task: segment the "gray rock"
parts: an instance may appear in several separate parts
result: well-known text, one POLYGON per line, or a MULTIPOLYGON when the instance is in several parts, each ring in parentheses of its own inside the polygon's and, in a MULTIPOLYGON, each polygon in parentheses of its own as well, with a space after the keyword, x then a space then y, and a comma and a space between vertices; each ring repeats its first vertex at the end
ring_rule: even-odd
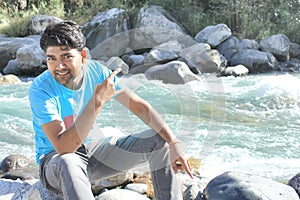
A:
POLYGON ((177 41, 170 41, 154 47, 153 47, 151 51, 147 54, 144 60, 144 63, 165 63, 169 61, 177 59, 183 48, 183 46, 177 41))
POLYGON ((290 59, 290 41, 288 37, 282 34, 276 34, 278 35, 273 35, 260 41, 260 49, 263 51, 272 53, 277 59, 279 61, 285 61, 290 59))
POLYGON ((104 178, 93 180, 91 182, 92 190, 94 194, 99 194, 100 191, 105 188, 113 188, 125 184, 123 183, 128 183, 129 181, 133 179, 133 172, 127 171, 129 172, 122 172, 114 176, 108 178, 104 178))
POLYGON ((97 196, 95 200, 148 200, 150 199, 145 196, 140 194, 129 190, 123 189, 114 189, 103 193, 98 196, 97 196))
POLYGON ((39 35, 45 30, 48 25, 58 23, 63 21, 63 19, 57 17, 46 15, 36 15, 31 19, 29 27, 29 33, 35 35, 39 35))
POLYGON ((300 199, 300 173, 297 174, 288 181, 288 185, 292 187, 295 190, 299 197, 300 199))
POLYGON ((263 200, 300 200, 297 194, 292 187, 263 177, 248 174, 244 174, 237 172, 226 172, 216 177, 209 182, 203 193, 205 199, 208 200, 263 200))
POLYGON ((183 200, 203 200, 202 195, 202 193, 200 187, 196 184, 193 184, 189 185, 186 189, 183 194, 183 200))
POLYGON ((293 58, 300 59, 300 45, 296 43, 290 43, 290 57, 293 58))
POLYGON ((199 79, 196 75, 191 72, 189 68, 184 62, 178 61, 173 61, 163 65, 157 65, 150 68, 145 72, 145 75, 148 79, 153 80, 161 80, 165 83, 178 84, 182 84, 199 79))
POLYGON ((232 33, 230 29, 227 25, 223 24, 217 24, 219 25, 212 26, 208 26, 206 27, 197 34, 196 33, 195 40, 201 43, 207 43, 213 47, 213 48, 217 46, 227 39, 232 35, 232 33))
POLYGON ((270 53, 268 52, 264 52, 256 50, 250 49, 246 49, 248 50, 243 50, 237 53, 232 57, 231 64, 232 66, 239 65, 244 65, 248 70, 249 68, 249 73, 260 73, 273 71, 278 69, 278 62, 276 58, 270 53))
POLYGON ((109 69, 114 70, 118 68, 121 68, 121 72, 123 75, 127 75, 129 70, 129 67, 121 58, 117 57, 111 57, 106 63, 106 65, 109 69))
POLYGON ((7 65, 9 61, 16 58, 16 54, 18 49, 27 45, 31 45, 36 42, 36 40, 29 37, 21 38, 8 38, 4 37, 6 38, 0 38, 0 71, 2 71, 7 65))
MULTIPOLYGON (((83 26, 83 32, 86 37, 87 41, 87 47, 93 50, 96 46, 98 50, 105 48, 107 52, 108 47, 113 52, 113 48, 122 49, 124 52, 127 47, 129 42, 129 38, 126 32, 130 28, 129 18, 128 14, 122 9, 113 8, 105 12, 101 12, 95 16, 93 18, 90 22, 85 23, 83 26), (112 36, 125 31, 120 38, 118 37, 114 37, 114 40, 107 40, 112 36), (113 45, 109 45, 108 42, 113 42, 113 45), (117 41, 113 41, 117 39, 117 41)), ((118 54, 114 56, 119 56, 123 54, 118 54)), ((99 59, 99 56, 95 57, 99 59)), ((105 51, 102 52, 105 53, 105 51)))
POLYGON ((7 172, 14 169, 19 169, 27 166, 31 163, 32 163, 26 156, 19 154, 13 154, 8 156, 3 159, 0 165, 0 170, 3 172, 7 172))
POLYGON ((230 62, 233 56, 240 51, 247 49, 251 49, 258 50, 259 48, 259 44, 254 40, 244 39, 240 40, 233 36, 231 36, 231 37, 222 43, 217 47, 217 50, 230 62))
POLYGON ((140 9, 137 17, 136 24, 132 27, 134 27, 130 34, 131 40, 130 48, 134 50, 144 49, 148 48, 149 50, 155 46, 162 44, 171 40, 176 40, 180 43, 185 47, 191 46, 197 42, 193 38, 188 35, 185 29, 178 23, 174 17, 172 17, 170 13, 161 7, 152 5, 150 6, 146 6, 140 9))
POLYGON ((183 58, 185 58, 186 61, 187 59, 188 64, 197 69, 202 73, 213 73, 218 71, 222 64, 222 61, 220 53, 217 50, 213 49, 214 50, 209 49, 205 49, 201 51, 189 52, 189 53, 184 55, 183 58))

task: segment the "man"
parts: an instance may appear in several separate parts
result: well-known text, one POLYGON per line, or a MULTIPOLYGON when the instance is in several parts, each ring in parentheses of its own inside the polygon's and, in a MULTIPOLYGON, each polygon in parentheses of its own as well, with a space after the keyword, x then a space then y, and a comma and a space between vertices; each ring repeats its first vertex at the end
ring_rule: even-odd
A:
POLYGON ((30 89, 29 96, 32 112, 36 146, 36 158, 40 168, 40 178, 45 187, 59 194, 63 193, 64 199, 72 200, 81 199, 94 199, 91 189, 90 180, 97 179, 114 175, 122 171, 130 169, 143 162, 149 162, 156 199, 160 200, 177 199, 183 199, 180 190, 175 174, 179 169, 184 170, 192 177, 191 169, 187 160, 182 154, 175 136, 151 106, 146 101, 127 89, 121 88, 118 84, 116 75, 120 70, 111 71, 97 62, 88 58, 87 51, 85 47, 85 38, 81 31, 81 27, 70 21, 66 21, 54 25, 48 26, 42 35, 40 42, 41 48, 45 51, 48 69, 34 80, 30 89), (95 127, 95 119, 99 116, 101 120, 101 108, 113 98, 114 98, 145 122, 151 129, 137 134, 124 136, 112 133, 110 137, 106 137, 102 130, 95 127))

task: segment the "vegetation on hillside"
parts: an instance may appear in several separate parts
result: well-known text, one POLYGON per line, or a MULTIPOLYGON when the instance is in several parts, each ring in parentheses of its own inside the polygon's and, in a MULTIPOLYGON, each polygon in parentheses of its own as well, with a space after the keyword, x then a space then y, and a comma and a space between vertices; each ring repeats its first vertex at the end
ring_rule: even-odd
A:
POLYGON ((258 40, 271 35, 281 33, 286 35, 294 42, 300 43, 300 0, 163 0, 165 1, 157 0, 82 0, 76 1, 72 0, 22 0, 27 2, 22 8, 20 4, 21 0, 9 0, 5 2, 0 2, 0 33, 10 36, 23 36, 28 35, 28 24, 31 18, 38 14, 45 14, 59 17, 65 19, 70 19, 82 24, 88 21, 99 12, 115 7, 125 9, 132 18, 136 15, 140 8, 146 5, 157 5, 161 6, 170 12, 188 31, 193 36, 205 27, 213 24, 224 23, 230 27, 234 35, 240 38, 256 39, 258 40))

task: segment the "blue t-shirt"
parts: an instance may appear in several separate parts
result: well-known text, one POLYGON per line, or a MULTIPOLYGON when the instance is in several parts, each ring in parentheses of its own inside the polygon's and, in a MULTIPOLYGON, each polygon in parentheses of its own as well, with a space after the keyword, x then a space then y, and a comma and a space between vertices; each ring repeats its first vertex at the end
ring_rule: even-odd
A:
MULTIPOLYGON (((108 68, 103 66, 94 60, 88 60, 82 67, 84 75, 82 86, 77 90, 72 90, 57 82, 53 77, 48 70, 47 70, 33 80, 29 93, 29 97, 33 120, 33 126, 35 134, 36 160, 39 165, 41 158, 55 149, 43 131, 41 126, 54 120, 59 120, 64 122, 66 128, 70 127, 74 122, 77 116, 79 116, 94 93, 94 89, 97 84, 101 84, 109 75, 111 72, 108 68)), ((116 76, 114 80, 116 90, 120 90, 116 76)))

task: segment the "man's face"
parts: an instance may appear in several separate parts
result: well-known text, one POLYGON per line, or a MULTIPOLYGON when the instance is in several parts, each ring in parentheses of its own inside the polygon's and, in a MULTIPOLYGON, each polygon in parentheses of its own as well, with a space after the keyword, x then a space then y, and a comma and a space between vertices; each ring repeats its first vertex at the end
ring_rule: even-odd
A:
POLYGON ((81 67, 84 61, 85 57, 85 50, 79 51, 77 49, 73 49, 67 46, 51 46, 49 47, 48 47, 46 52, 47 62, 48 69, 54 78, 61 84, 71 89, 74 89, 79 88, 82 80, 81 71, 81 67))

